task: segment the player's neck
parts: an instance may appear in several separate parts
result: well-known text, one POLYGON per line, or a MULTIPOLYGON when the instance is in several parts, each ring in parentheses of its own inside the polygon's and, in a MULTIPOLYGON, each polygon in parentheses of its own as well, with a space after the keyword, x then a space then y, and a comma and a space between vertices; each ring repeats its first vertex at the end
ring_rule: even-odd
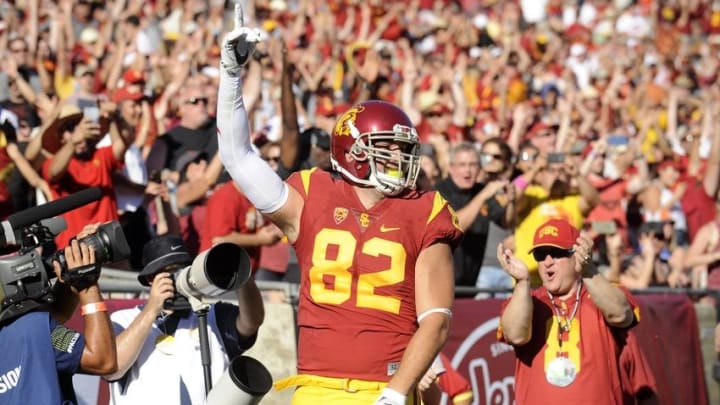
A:
POLYGON ((385 196, 374 188, 368 187, 353 186, 353 189, 365 209, 369 209, 373 207, 385 198, 385 196))

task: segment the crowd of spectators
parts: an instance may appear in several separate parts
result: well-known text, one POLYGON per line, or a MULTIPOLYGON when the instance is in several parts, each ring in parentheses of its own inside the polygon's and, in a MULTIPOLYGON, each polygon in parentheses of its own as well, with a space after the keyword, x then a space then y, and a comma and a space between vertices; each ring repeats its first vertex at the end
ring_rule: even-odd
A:
MULTIPOLYGON (((633 289, 651 286, 720 287, 720 277, 714 272, 720 260, 720 224, 716 216, 720 178, 720 126, 714 125, 719 116, 720 2, 705 0, 519 0, 515 1, 459 0, 360 1, 356 0, 246 0, 245 22, 261 28, 265 36, 247 70, 244 93, 257 149, 285 178, 290 171, 313 166, 327 168, 331 134, 338 114, 359 100, 382 99, 399 105, 413 121, 423 142, 421 187, 441 189, 456 210, 473 246, 464 245, 455 261, 457 285, 506 288, 508 281, 492 260, 494 248, 501 239, 532 267, 526 231, 552 217, 562 217, 590 232, 598 247, 594 259, 611 279, 633 289)), ((285 269, 297 267, 291 248, 228 181, 218 157, 215 124, 220 39, 232 19, 232 2, 221 0, 20 0, 0 2, 0 127, 4 135, 0 159, 0 217, 93 185, 102 187, 104 199, 75 214, 63 238, 74 236, 85 223, 120 219, 134 253, 127 268, 139 270, 142 245, 156 234, 181 233, 191 253, 220 241, 231 241, 253 249, 253 264, 268 279, 282 279, 285 269)))

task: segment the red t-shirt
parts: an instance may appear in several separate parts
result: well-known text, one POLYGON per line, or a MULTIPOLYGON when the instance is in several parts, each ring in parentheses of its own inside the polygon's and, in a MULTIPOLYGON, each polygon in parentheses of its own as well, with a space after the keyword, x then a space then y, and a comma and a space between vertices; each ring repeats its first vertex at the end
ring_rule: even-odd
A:
POLYGON ((462 235, 449 205, 437 192, 412 192, 406 196, 384 199, 369 210, 363 207, 350 184, 322 170, 310 170, 293 174, 287 181, 305 201, 300 223, 300 235, 295 244, 301 275, 298 321, 299 330, 298 373, 376 381, 388 381, 399 364, 406 346, 417 329, 415 299, 415 265, 421 251, 437 242, 456 246, 462 235))
POLYGON ((80 232, 85 225, 98 222, 102 223, 118 219, 117 206, 112 178, 112 173, 122 165, 114 156, 111 147, 103 147, 95 150, 91 160, 81 160, 73 157, 69 163, 65 175, 55 182, 49 182, 49 169, 52 162, 52 158, 46 160, 42 167, 42 177, 48 181, 54 199, 58 199, 91 187, 99 187, 102 191, 102 196, 100 200, 90 203, 68 212, 62 215, 67 223, 67 229, 56 237, 56 242, 59 249, 67 246, 68 242, 80 232))
POLYGON ((290 254, 290 247, 286 239, 287 238, 282 238, 278 243, 267 246, 262 246, 260 250, 259 268, 278 273, 286 273, 289 262, 290 254))
MULTIPOLYGON (((559 335, 559 326, 547 291, 543 286, 532 292, 533 308, 532 338, 526 345, 514 347, 516 355, 515 380, 515 399, 518 404, 575 403, 592 404, 623 404, 623 391, 619 361, 621 348, 614 336, 615 333, 624 333, 623 329, 609 326, 600 311, 591 299, 584 284, 581 289, 580 302, 576 315, 571 323, 569 331, 559 335), (558 387, 550 384, 546 378, 546 370, 550 362, 557 357, 564 357, 570 359, 576 368, 576 379, 567 387, 558 387)), ((576 301, 574 296, 564 302, 555 299, 556 304, 560 306, 568 316, 572 313, 576 301)), ((635 313, 638 314, 638 306, 635 300, 626 289, 622 289, 635 313)), ((498 337, 503 341, 502 328, 498 328, 498 337)))
MULTIPOLYGON (((228 181, 215 189, 212 195, 206 201, 207 214, 200 235, 200 252, 212 248, 212 238, 219 236, 225 236, 233 232, 251 234, 256 232, 254 207, 250 201, 238 190, 233 181, 228 181)), ((252 270, 256 270, 258 265, 260 250, 258 246, 244 247, 250 257, 252 270)))
POLYGON ((688 178, 686 182, 686 188, 680 202, 687 222, 687 227, 690 240, 691 242, 699 230, 703 225, 714 220, 715 216, 715 203, 713 198, 707 195, 703 186, 702 180, 688 178))

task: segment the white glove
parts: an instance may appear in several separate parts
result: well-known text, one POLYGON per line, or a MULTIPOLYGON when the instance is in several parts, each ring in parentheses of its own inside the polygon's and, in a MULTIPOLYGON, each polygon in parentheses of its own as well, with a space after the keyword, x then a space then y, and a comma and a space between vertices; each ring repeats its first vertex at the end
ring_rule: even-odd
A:
POLYGON ((406 396, 390 388, 384 388, 382 392, 380 397, 375 401, 373 405, 405 405, 406 401, 406 396))
POLYGON ((221 47, 221 67, 225 69, 229 74, 235 76, 239 73, 241 68, 248 62, 254 51, 257 44, 262 38, 262 31, 257 28, 252 28, 244 27, 244 20, 242 6, 237 2, 235 3, 234 24, 234 29, 224 36, 221 47))

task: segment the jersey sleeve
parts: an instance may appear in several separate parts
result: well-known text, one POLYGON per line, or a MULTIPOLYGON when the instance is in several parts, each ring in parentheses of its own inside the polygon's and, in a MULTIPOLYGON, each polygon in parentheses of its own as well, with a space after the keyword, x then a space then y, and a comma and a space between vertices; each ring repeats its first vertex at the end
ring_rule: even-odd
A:
POLYGON ((452 249, 458 246, 463 236, 456 213, 447 201, 439 192, 435 191, 432 194, 432 207, 426 220, 426 231, 422 243, 423 249, 436 243, 448 243, 452 249))
POLYGON ((311 168, 313 169, 304 170, 297 172, 292 173, 287 180, 288 185, 292 187, 298 191, 305 200, 308 196, 310 188, 311 180, 314 176, 312 175, 316 172, 316 168, 311 168))
POLYGON ((82 354, 85 344, 85 340, 83 335, 58 323, 50 317, 51 341, 55 356, 56 367, 59 372, 70 373, 75 373, 79 371, 82 354))

